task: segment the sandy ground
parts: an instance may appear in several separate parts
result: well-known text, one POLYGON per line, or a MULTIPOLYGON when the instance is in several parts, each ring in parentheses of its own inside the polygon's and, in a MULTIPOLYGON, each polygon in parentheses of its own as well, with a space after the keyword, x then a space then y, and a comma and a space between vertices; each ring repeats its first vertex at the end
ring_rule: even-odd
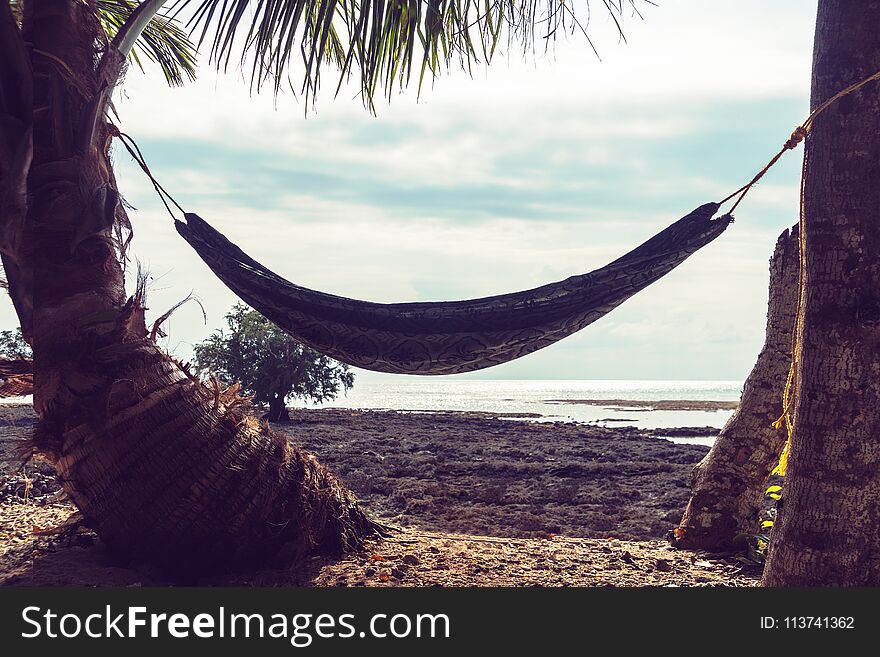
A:
MULTIPOLYGON (((333 468, 355 490, 370 513, 400 529, 387 538, 370 544, 365 551, 334 562, 314 560, 305 574, 274 570, 234 573, 180 584, 308 585, 325 586, 751 586, 761 573, 734 554, 718 556, 672 550, 662 538, 679 518, 687 497, 688 472, 707 450, 699 445, 677 445, 633 429, 516 421, 485 414, 462 413, 410 414, 374 411, 326 410, 293 412, 293 423, 277 426, 333 468)), ((45 530, 60 526, 75 510, 71 504, 56 499, 51 470, 31 464, 26 470, 31 481, 27 502, 22 499, 24 478, 7 473, 0 481, 0 582, 7 585, 139 586, 173 584, 151 568, 116 562, 95 535, 84 527, 61 535, 46 535, 45 530)), ((7 467, 20 441, 28 435, 34 417, 28 408, 0 408, 0 467, 7 467)))

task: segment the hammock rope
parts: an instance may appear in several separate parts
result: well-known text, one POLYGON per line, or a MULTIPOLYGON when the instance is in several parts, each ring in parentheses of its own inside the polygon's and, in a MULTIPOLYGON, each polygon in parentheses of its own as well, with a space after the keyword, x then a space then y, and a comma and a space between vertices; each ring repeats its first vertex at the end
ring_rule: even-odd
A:
POLYGON ((169 201, 185 216, 185 210, 161 184, 157 180, 153 175, 138 145, 131 136, 118 130, 116 127, 111 124, 111 133, 117 136, 128 151, 131 156, 149 179, 159 197, 172 219, 177 220, 169 205, 169 201))
MULTIPOLYGON (((374 371, 427 375, 451 374, 478 370, 512 360, 549 345, 589 325, 667 273, 720 235, 733 220, 732 214, 748 193, 787 152, 794 149, 809 136, 814 120, 841 98, 879 79, 880 71, 845 88, 815 108, 801 125, 796 128, 777 154, 747 183, 719 202, 702 205, 626 255, 595 271, 530 290, 468 301, 382 304, 346 298, 301 287, 281 277, 257 262, 196 214, 186 212, 154 177, 134 139, 114 129, 126 149, 151 181, 181 235, 215 273, 236 295, 299 341, 342 362, 374 371), (716 219, 711 218, 731 199, 735 200, 730 210, 716 219), (177 219, 171 205, 183 213, 184 221, 177 219)), ((799 348, 796 338, 792 348, 792 364, 784 396, 784 411, 777 424, 785 423, 791 438, 796 366, 799 348)), ((802 174, 800 225, 801 286, 804 273, 803 182, 802 174)))
POLYGON ((722 205, 729 200, 739 195, 737 199, 729 211, 732 214, 751 188, 759 182, 763 177, 779 160, 788 150, 794 150, 808 135, 816 118, 842 98, 860 89, 870 83, 880 79, 880 70, 873 74, 841 90, 816 107, 809 115, 802 124, 795 128, 791 135, 777 154, 747 183, 723 199, 718 203, 722 205))
MULTIPOLYGON (((799 190, 798 242, 799 248, 799 291, 796 310, 796 326, 793 332, 790 367, 782 397, 782 415, 771 424, 775 429, 786 428, 787 439, 777 465, 771 474, 785 476, 794 433, 794 411, 796 403, 797 370, 802 354, 802 344, 799 338, 802 323, 803 294, 806 269, 805 206, 805 182, 809 153, 805 151, 803 160, 799 190)), ((872 82, 880 80, 880 70, 840 90, 813 109, 803 123, 796 128, 780 150, 760 172, 748 183, 721 201, 721 204, 740 194, 729 212, 732 213, 750 190, 788 150, 792 150, 808 137, 816 119, 840 99, 859 90, 872 82)))

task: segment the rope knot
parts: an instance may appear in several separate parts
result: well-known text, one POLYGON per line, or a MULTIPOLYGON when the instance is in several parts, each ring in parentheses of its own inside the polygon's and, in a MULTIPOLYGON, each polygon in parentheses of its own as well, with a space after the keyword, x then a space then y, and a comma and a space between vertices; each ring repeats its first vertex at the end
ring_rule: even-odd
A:
POLYGON ((807 129, 803 126, 798 126, 792 133, 789 139, 785 143, 784 148, 787 150, 793 150, 804 140, 807 135, 807 129))

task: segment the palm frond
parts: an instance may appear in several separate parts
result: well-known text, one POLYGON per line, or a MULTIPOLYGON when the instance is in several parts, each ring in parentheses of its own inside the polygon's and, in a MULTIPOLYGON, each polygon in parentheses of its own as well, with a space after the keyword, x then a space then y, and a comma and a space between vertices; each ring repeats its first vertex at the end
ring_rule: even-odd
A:
MULTIPOLYGON (((197 38, 199 45, 210 44, 210 62, 223 71, 232 64, 250 69, 252 91, 271 83, 276 94, 287 83, 293 66, 302 65, 301 93, 312 100, 321 82, 322 65, 329 64, 338 70, 337 94, 345 80, 357 78, 365 103, 371 106, 378 93, 390 97, 396 88, 406 88, 416 70, 420 91, 429 73, 432 78, 455 64, 469 71, 477 62, 489 63, 505 39, 509 47, 527 53, 544 47, 562 31, 581 32, 588 40, 586 25, 589 21, 589 1, 571 0, 175 0, 172 11, 175 16, 186 9, 189 16, 186 25, 197 38)), ((601 0, 622 38, 622 20, 627 12, 640 17, 638 4, 649 0, 601 0)))
MULTIPOLYGON (((187 33, 178 22, 170 17, 156 14, 151 20, 137 40, 135 47, 129 54, 130 60, 143 70, 142 56, 159 65, 169 85, 182 86, 186 80, 193 81, 196 75, 196 47, 190 40, 187 33)), ((134 0, 96 0, 99 18, 108 36, 111 40, 140 4, 134 0)))

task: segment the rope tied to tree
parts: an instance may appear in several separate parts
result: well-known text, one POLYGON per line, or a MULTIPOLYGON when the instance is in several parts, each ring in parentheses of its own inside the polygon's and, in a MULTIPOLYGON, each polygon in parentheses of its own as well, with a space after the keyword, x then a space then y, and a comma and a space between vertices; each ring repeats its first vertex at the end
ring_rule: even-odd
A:
POLYGON ((719 204, 723 204, 733 198, 739 196, 727 214, 732 214, 751 188, 759 182, 763 177, 779 160, 788 150, 793 150, 809 136, 814 120, 840 99, 860 89, 873 81, 880 80, 880 70, 871 75, 839 91, 816 107, 802 124, 796 127, 789 138, 783 145, 779 152, 747 183, 720 201, 719 204))
POLYGON ((792 133, 788 141, 785 141, 784 150, 793 150, 807 137, 807 129, 802 126, 798 126, 792 133))
POLYGON ((111 135, 118 137, 120 141, 127 150, 131 156, 149 179, 158 195, 172 219, 177 220, 168 202, 169 200, 183 215, 187 214, 184 209, 158 181, 152 174, 140 149, 137 144, 131 136, 120 131, 114 124, 110 123, 109 128, 111 135))
MULTIPOLYGON (((779 418, 771 424, 778 431, 784 424, 787 434, 787 439, 780 456, 779 461, 772 474, 785 476, 794 433, 794 422, 793 413, 796 401, 796 388, 797 368, 802 351, 802 344, 799 338, 803 318, 802 314, 803 296, 800 291, 804 288, 806 265, 805 242, 805 177, 809 154, 805 152, 801 175, 798 231, 799 253, 799 290, 796 314, 796 324, 792 339, 792 354, 790 367, 783 394, 783 410, 779 418)), ((796 128, 782 149, 771 161, 750 183, 728 197, 725 202, 741 191, 741 195, 732 208, 736 207, 748 191, 787 150, 792 150, 809 135, 815 119, 840 99, 862 88, 872 82, 880 80, 880 70, 871 75, 839 91, 818 105, 801 125, 796 128)))

